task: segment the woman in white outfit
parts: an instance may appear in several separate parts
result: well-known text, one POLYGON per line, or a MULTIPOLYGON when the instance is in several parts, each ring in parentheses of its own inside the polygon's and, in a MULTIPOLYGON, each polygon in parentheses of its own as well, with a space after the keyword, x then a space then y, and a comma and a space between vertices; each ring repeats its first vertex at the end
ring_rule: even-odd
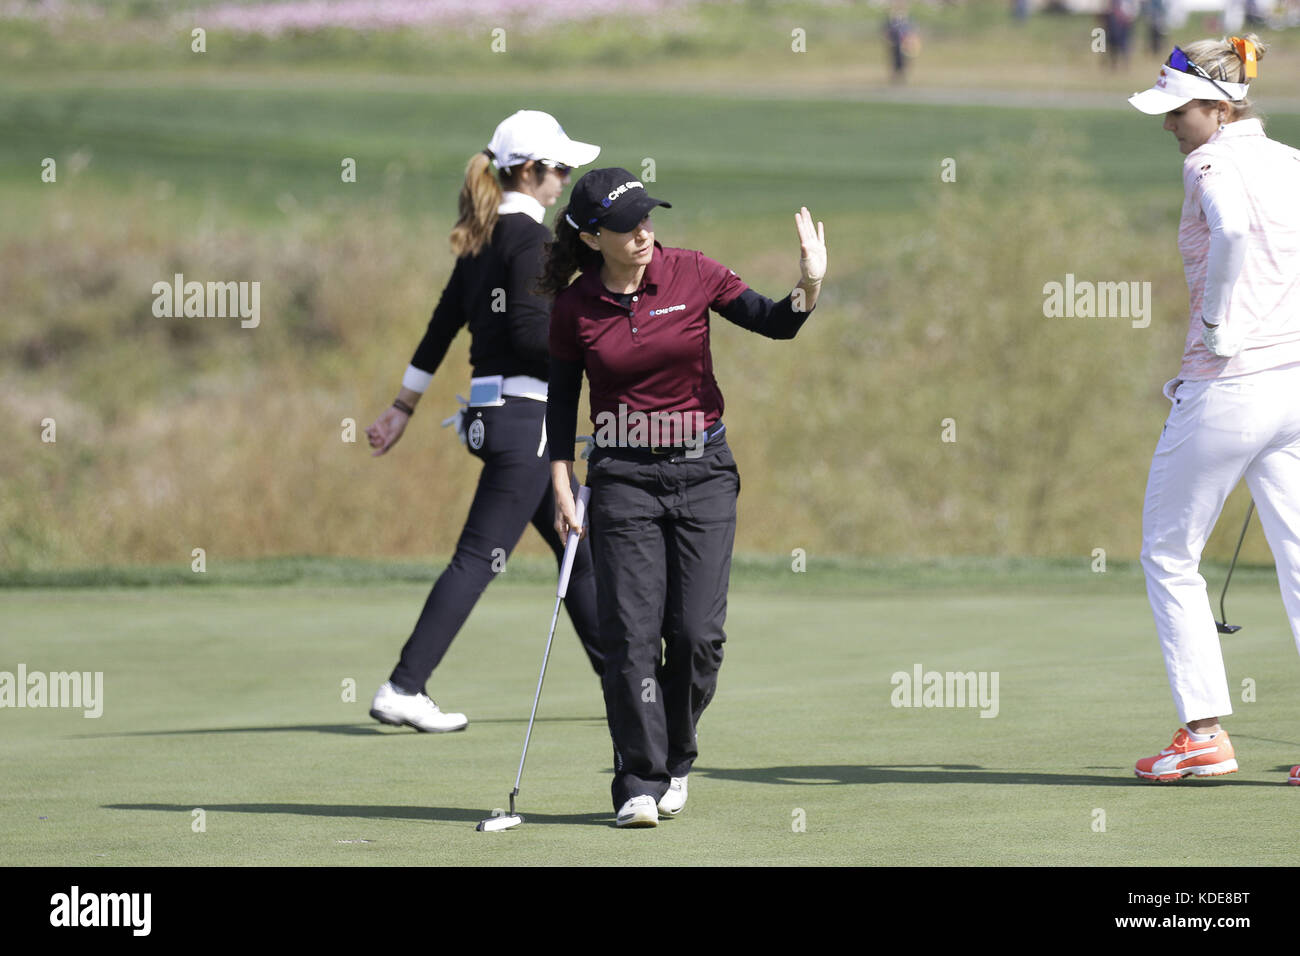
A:
MULTIPOLYGON (((1175 703, 1183 723, 1168 748, 1135 764, 1137 777, 1158 781, 1232 773, 1238 769, 1233 747, 1219 720, 1233 711, 1215 620, 1199 566, 1202 550, 1229 494, 1244 476, 1253 497, 1276 563, 1283 599, 1296 640, 1300 642, 1300 331, 1300 152, 1267 138, 1246 93, 1265 49, 1254 35, 1198 42, 1173 52, 1152 89, 1134 95, 1129 102, 1144 113, 1165 115, 1164 127, 1176 136, 1182 153, 1185 194, 1178 240, 1190 293, 1190 324, 1179 374, 1163 390, 1173 405, 1154 455, 1145 497, 1142 560, 1151 604, 1175 703)), ((1289 783, 1300 784, 1300 767, 1291 768, 1289 783)))

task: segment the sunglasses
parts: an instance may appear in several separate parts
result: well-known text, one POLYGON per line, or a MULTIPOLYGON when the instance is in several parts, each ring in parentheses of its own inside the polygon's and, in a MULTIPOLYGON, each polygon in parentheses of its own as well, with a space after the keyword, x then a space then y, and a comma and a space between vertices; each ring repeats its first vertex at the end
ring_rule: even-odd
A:
POLYGON ((1230 101, 1237 102, 1237 98, 1231 95, 1218 84, 1205 70, 1190 59, 1179 47, 1175 46, 1169 60, 1169 66, 1178 71, 1204 79, 1211 83, 1230 101))
POLYGON ((568 175, 573 172, 574 167, 568 166, 554 161, 542 159, 537 161, 544 167, 555 170, 561 176, 568 175))

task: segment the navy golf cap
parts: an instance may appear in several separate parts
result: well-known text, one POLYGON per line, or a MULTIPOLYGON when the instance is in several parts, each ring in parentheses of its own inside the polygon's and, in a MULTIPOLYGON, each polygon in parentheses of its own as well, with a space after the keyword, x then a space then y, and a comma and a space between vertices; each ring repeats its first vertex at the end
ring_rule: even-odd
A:
POLYGON ((671 204, 649 196, 640 180, 627 170, 620 168, 602 168, 592 170, 583 175, 573 187, 566 217, 570 225, 582 232, 594 233, 602 227, 614 232, 624 233, 633 231, 645 216, 656 206, 671 208, 671 204))

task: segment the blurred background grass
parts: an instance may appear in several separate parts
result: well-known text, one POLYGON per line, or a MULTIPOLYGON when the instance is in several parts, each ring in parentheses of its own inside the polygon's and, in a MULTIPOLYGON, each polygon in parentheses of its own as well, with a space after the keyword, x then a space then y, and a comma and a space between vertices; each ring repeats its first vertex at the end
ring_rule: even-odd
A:
MULTIPOLYGON (((905 86, 887 83, 879 4, 659 3, 622 15, 582 16, 582 4, 560 4, 539 25, 507 4, 481 4, 458 20, 387 29, 299 29, 273 35, 212 26, 203 55, 190 52, 190 29, 225 16, 213 3, 9 4, 0 23, 0 481, 0 568, 11 571, 190 561, 191 548, 205 547, 209 561, 297 554, 443 558, 457 538, 479 466, 438 423, 468 386, 467 340, 455 344, 401 444, 379 461, 369 459, 362 430, 389 403, 452 263, 446 242, 464 162, 514 108, 549 109, 575 137, 601 143, 603 163, 656 168, 655 191, 675 204, 656 220, 661 242, 706 250, 767 294, 782 295, 797 276, 791 214, 802 203, 826 221, 832 268, 818 313, 793 343, 773 343, 717 321, 713 349, 743 483, 737 550, 749 553, 911 557, 1136 555, 1145 472, 1167 408, 1159 386, 1178 371, 1187 298, 1175 242, 1182 158, 1158 119, 1136 115, 1122 97, 1148 84, 1158 58, 1139 51, 1116 70, 1089 49, 1094 17, 1038 15, 1015 24, 1000 1, 914 6, 924 45, 905 86), (154 318, 151 285, 180 271, 187 279, 261 281, 261 326, 242 330, 236 320, 154 318), (1127 319, 1044 319, 1042 285, 1065 278, 1152 283, 1152 326, 1136 330, 1127 319), (808 53, 790 52, 793 28, 806 29, 808 53), (43 158, 57 160, 58 182, 40 182, 43 158), (340 181, 343 157, 357 160, 357 183, 340 181), (492 53, 490 29, 506 29, 506 53, 492 53), (57 442, 40 442, 45 417, 57 421, 57 442), (941 163, 955 159, 956 182, 941 182, 941 163), (957 441, 941 442, 944 419, 954 420, 957 441), (358 442, 343 442, 344 419, 354 420, 358 442)), ((1293 33, 1263 31, 1273 43, 1258 88, 1274 138, 1300 142, 1293 33)), ((1234 498, 1207 555, 1230 556, 1246 505, 1234 498)), ((1245 561, 1269 560, 1258 531, 1248 538, 1245 561)), ((1216 25, 1196 19, 1175 41, 1212 34, 1216 25)))

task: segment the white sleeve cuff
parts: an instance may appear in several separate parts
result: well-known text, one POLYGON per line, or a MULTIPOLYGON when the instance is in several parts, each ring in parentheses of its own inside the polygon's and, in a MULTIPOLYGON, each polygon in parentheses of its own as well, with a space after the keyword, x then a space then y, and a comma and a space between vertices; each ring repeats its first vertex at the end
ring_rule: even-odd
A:
POLYGON ((410 364, 403 377, 402 386, 410 390, 422 394, 426 391, 432 379, 432 373, 426 372, 410 364))

